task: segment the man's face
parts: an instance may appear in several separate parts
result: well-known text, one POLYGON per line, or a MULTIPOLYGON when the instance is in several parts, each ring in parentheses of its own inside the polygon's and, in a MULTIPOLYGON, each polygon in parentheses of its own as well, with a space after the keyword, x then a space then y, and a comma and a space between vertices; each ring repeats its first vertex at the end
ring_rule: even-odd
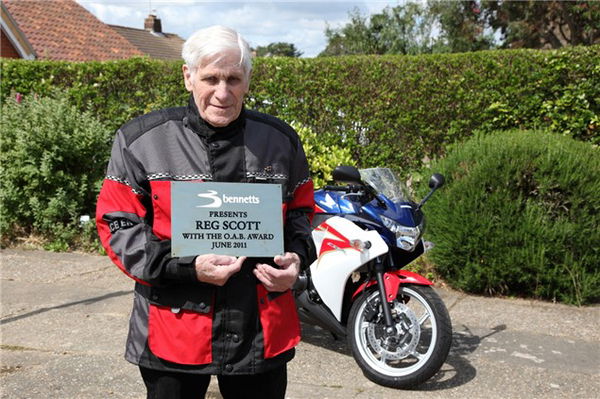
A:
POLYGON ((186 89, 192 93, 201 117, 213 126, 218 127, 223 127, 228 125, 238 117, 242 108, 244 96, 247 92, 249 87, 249 80, 239 63, 239 52, 226 52, 216 63, 211 60, 205 64, 198 66, 195 70, 191 70, 187 65, 182 66, 186 89))

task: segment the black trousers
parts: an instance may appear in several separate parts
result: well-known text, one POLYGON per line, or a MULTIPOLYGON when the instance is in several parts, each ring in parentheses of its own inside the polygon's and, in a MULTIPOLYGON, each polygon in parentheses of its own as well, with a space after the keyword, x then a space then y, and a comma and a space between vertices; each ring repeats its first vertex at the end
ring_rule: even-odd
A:
MULTIPOLYGON (((253 398, 268 399, 284 399, 287 383, 287 366, 283 366, 262 374, 250 375, 217 375, 220 392, 224 399, 249 399, 253 398)), ((154 370, 140 367, 141 374, 147 389, 147 399, 195 399, 204 398, 210 382, 211 375, 202 375, 154 370)))

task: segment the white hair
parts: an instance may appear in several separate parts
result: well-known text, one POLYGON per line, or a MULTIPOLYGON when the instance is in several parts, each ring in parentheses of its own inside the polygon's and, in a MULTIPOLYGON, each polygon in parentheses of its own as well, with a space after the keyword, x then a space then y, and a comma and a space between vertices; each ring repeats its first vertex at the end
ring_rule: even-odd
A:
MULTIPOLYGON (((215 25, 195 32, 185 42, 182 49, 182 56, 185 62, 191 70, 194 70, 219 54, 231 50, 238 51, 240 55, 239 66, 241 66, 248 77, 252 68, 251 52, 248 44, 239 33, 232 29, 224 26, 215 25)), ((218 62, 219 58, 212 60, 212 62, 218 62)))

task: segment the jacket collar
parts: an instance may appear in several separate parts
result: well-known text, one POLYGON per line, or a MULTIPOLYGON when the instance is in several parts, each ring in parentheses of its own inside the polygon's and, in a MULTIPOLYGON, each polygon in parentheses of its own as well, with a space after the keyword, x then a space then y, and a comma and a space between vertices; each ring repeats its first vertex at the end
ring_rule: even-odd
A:
POLYGON ((194 100, 193 95, 190 95, 186 111, 187 124, 193 131, 204 137, 210 137, 217 133, 221 134, 237 130, 245 123, 245 108, 243 107, 238 118, 225 127, 214 127, 200 116, 198 109, 194 100))

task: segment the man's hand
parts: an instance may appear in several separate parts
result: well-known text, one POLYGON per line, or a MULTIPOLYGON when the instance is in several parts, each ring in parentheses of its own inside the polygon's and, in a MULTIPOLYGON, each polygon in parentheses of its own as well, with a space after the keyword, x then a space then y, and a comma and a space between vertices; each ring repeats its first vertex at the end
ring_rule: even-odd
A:
POLYGON ((262 283, 268 291, 282 292, 291 288, 297 279, 300 269, 300 257, 295 253, 287 252, 283 255, 279 255, 275 256, 274 261, 281 268, 278 269, 266 264, 257 264, 254 270, 254 274, 262 283))
POLYGON ((226 283, 230 276, 238 272, 241 268, 243 262, 245 261, 246 257, 240 257, 238 258, 230 256, 210 254, 196 256, 195 267, 197 279, 202 282, 213 284, 218 286, 222 286, 226 283))

